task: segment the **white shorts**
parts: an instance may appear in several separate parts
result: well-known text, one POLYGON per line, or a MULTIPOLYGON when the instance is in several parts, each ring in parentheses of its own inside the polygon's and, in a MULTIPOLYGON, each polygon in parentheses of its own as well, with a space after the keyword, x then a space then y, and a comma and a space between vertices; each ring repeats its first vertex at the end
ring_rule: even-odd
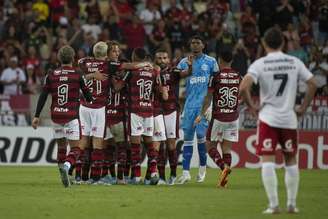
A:
POLYGON ((164 115, 164 119, 165 125, 166 134, 167 138, 173 138, 173 139, 177 138, 178 124, 177 111, 175 111, 167 115, 164 115))
POLYGON ((154 118, 154 130, 153 141, 158 141, 156 142, 162 141, 166 141, 166 136, 165 131, 166 133, 165 127, 164 118, 162 114, 155 117, 154 118))
POLYGON ((86 106, 81 105, 79 110, 80 116, 81 125, 82 133, 83 136, 92 136, 100 138, 104 138, 105 129, 106 125, 106 116, 105 107, 99 108, 97 109, 85 107, 86 106))
POLYGON ((81 132, 80 127, 80 123, 78 119, 75 119, 63 125, 61 124, 53 123, 53 135, 55 139, 58 139, 65 138, 69 140, 80 140, 81 132))
POLYGON ((232 122, 222 122, 215 119, 213 119, 210 124, 207 134, 207 140, 214 141, 218 141, 222 142, 224 139, 233 142, 238 142, 239 138, 239 121, 238 119, 232 122))
POLYGON ((115 142, 124 142, 126 140, 125 136, 125 130, 123 122, 120 122, 112 126, 108 127, 107 127, 105 140, 109 139, 114 138, 115 142))
POLYGON ((142 117, 136 114, 132 113, 130 113, 130 132, 131 136, 139 136, 143 135, 148 136, 153 136, 154 124, 154 119, 151 115, 151 117, 142 117))

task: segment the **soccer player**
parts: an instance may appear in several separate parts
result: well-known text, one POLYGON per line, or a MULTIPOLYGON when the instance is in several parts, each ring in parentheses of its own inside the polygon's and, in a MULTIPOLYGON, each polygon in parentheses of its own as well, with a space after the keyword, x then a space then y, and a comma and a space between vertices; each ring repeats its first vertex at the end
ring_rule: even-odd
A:
MULTIPOLYGON (((69 169, 73 166, 80 155, 81 151, 79 145, 80 135, 79 110, 80 101, 79 98, 81 89, 87 102, 93 101, 91 93, 90 94, 86 85, 84 76, 72 66, 75 54, 74 50, 69 46, 63 46, 58 53, 58 58, 61 63, 61 67, 49 72, 45 79, 45 83, 37 104, 36 112, 32 124, 33 129, 37 129, 40 121, 39 117, 42 110, 47 99, 48 94, 51 94, 52 98, 51 111, 51 117, 54 124, 54 138, 56 139, 58 146, 58 151, 66 151, 67 139, 71 149, 65 159, 61 158, 62 160, 58 159, 59 163, 59 168, 63 185, 66 187, 70 186, 70 182, 68 176, 69 169)), ((57 158, 60 158, 61 154, 57 153, 57 158)))
MULTIPOLYGON (((159 159, 158 166, 160 178, 159 184, 164 184, 165 180, 166 151, 168 153, 169 161, 171 172, 169 177, 168 184, 173 186, 176 180, 177 159, 176 142, 176 138, 178 138, 179 124, 179 107, 178 98, 179 80, 189 75, 190 73, 188 70, 182 71, 172 66, 169 59, 168 52, 164 50, 158 50, 155 54, 155 64, 159 65, 161 69, 161 73, 160 74, 162 79, 163 85, 167 87, 168 93, 168 99, 163 101, 162 100, 162 105, 164 116, 165 128, 167 140, 166 141, 166 148, 162 144, 159 154, 159 159)), ((191 64, 191 60, 189 59, 189 63, 191 64)))
MULTIPOLYGON (((158 151, 155 150, 152 142, 152 138, 154 130, 153 107, 153 103, 152 96, 155 89, 159 89, 159 72, 156 72, 155 69, 150 67, 146 67, 138 68, 129 72, 123 77, 128 87, 128 95, 129 99, 128 101, 129 119, 128 123, 130 136, 131 148, 131 164, 134 178, 132 179, 132 183, 137 184, 141 183, 141 157, 140 150, 141 138, 143 135, 143 141, 148 150, 147 153, 150 165, 151 180, 151 184, 157 184, 158 180, 157 163, 158 151)), ((134 62, 145 63, 147 56, 146 51, 141 48, 135 48, 132 54, 132 61, 134 62)))
POLYGON ((316 90, 316 86, 313 76, 301 61, 297 58, 285 54, 281 51, 284 44, 284 37, 280 30, 272 28, 265 32, 263 44, 268 55, 255 61, 250 67, 240 86, 240 93, 250 110, 255 116, 259 108, 259 112, 257 148, 256 153, 260 156, 262 163, 262 168, 261 173, 264 186, 269 202, 269 207, 262 213, 267 214, 280 213, 278 198, 278 185, 275 169, 275 155, 277 144, 281 145, 285 163, 285 184, 287 192, 287 213, 297 213, 296 201, 299 183, 299 171, 297 161, 298 144, 297 141, 297 116, 302 116, 312 100, 316 90), (298 82, 300 80, 306 82, 308 88, 303 102, 299 107, 295 108, 294 107, 298 82), (260 88, 260 108, 255 107, 250 95, 250 89, 253 83, 259 84, 260 88))
POLYGON ((204 47, 205 47, 203 39, 199 36, 193 36, 190 41, 190 48, 193 56, 192 63, 189 63, 187 58, 182 59, 176 68, 183 70, 188 70, 192 72, 191 76, 187 77, 186 84, 186 99, 184 107, 182 122, 182 126, 184 133, 183 160, 183 174, 178 180, 178 184, 183 184, 191 179, 190 172, 190 163, 193 152, 193 140, 196 131, 197 138, 198 150, 200 163, 198 176, 197 177, 197 182, 202 182, 205 180, 207 155, 206 156, 205 135, 208 124, 205 118, 202 118, 200 122, 195 126, 194 121, 201 111, 204 99, 207 94, 209 78, 220 70, 215 59, 203 53, 204 47))
MULTIPOLYGON (((127 184, 123 177, 124 169, 126 168, 127 156, 127 146, 126 125, 126 121, 125 117, 126 113, 126 103, 127 99, 126 92, 126 87, 118 89, 116 89, 114 85, 121 82, 116 80, 115 76, 113 76, 110 84, 108 101, 107 108, 107 130, 105 140, 105 144, 107 147, 105 158, 105 163, 109 164, 108 166, 104 166, 102 174, 105 176, 109 169, 112 178, 110 183, 115 184, 116 178, 115 165, 116 161, 115 151, 116 153, 116 145, 117 147, 117 184, 127 184)), ((109 61, 117 62, 119 58, 120 52, 119 44, 113 40, 108 43, 108 55, 109 61)), ((124 87, 124 84, 120 85, 124 87)))
POLYGON ((207 131, 207 140, 206 144, 208 153, 215 163, 221 168, 222 172, 219 180, 217 186, 225 187, 228 181, 228 176, 231 172, 230 168, 231 164, 231 148, 233 143, 238 141, 238 136, 239 116, 238 105, 239 87, 241 79, 240 74, 231 68, 232 57, 232 51, 228 50, 220 52, 220 71, 210 79, 209 87, 209 91, 204 101, 201 115, 196 118, 195 123, 199 123, 206 112, 212 101, 212 116, 209 127, 207 131), (217 148, 217 147, 219 141, 223 155, 222 158, 217 148))
MULTIPOLYGON (((90 150, 90 145, 92 145, 91 160, 91 170, 89 184, 97 183, 101 177, 101 174, 104 157, 104 138, 106 123, 106 115, 105 111, 109 88, 107 53, 108 45, 104 42, 100 41, 93 46, 93 53, 94 57, 86 57, 79 60, 78 63, 83 72, 85 73, 89 89, 96 101, 89 103, 83 100, 81 101, 80 112, 80 117, 82 129, 81 147, 85 151, 81 160, 83 166, 87 163, 90 150)), ((83 167, 82 173, 82 180, 88 180, 88 169, 83 167)), ((77 174, 76 179, 78 183, 81 179, 79 174, 77 174)), ((103 183, 110 184, 109 182, 105 182, 103 183)))

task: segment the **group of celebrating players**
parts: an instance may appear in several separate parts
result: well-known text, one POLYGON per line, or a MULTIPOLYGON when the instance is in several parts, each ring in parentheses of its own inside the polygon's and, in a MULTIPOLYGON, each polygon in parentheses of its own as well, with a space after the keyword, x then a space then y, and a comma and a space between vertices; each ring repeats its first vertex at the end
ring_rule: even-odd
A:
POLYGON ((58 148, 57 160, 63 185, 67 187, 71 185, 70 175, 75 168, 75 183, 102 184, 142 184, 141 169, 141 141, 145 145, 148 159, 147 171, 143 180, 144 184, 161 185, 183 184, 192 179, 189 172, 193 149, 193 141, 196 134, 199 157, 199 170, 196 182, 204 182, 206 173, 207 153, 222 171, 218 181, 218 187, 226 187, 231 169, 231 147, 234 142, 238 142, 238 123, 239 112, 238 107, 241 97, 255 116, 260 109, 259 137, 257 152, 262 158, 262 178, 271 206, 263 213, 278 213, 277 186, 274 168, 274 155, 277 143, 282 145, 286 163, 286 185, 288 193, 288 208, 291 213, 297 213, 296 198, 299 179, 296 160, 297 148, 296 115, 293 108, 295 101, 297 78, 307 82, 309 88, 303 104, 296 112, 301 116, 313 97, 315 89, 312 75, 298 59, 286 55, 280 52, 283 44, 283 38, 279 30, 271 29, 265 34, 263 43, 268 54, 251 65, 248 73, 242 81, 240 74, 230 67, 232 60, 232 51, 222 51, 219 55, 220 68, 215 59, 203 53, 205 46, 201 36, 193 36, 190 40, 191 55, 181 60, 177 66, 172 66, 167 51, 159 50, 155 52, 153 62, 143 48, 134 49, 131 62, 119 60, 120 52, 119 44, 115 42, 97 42, 93 48, 93 56, 80 59, 77 66, 73 66, 75 53, 71 47, 65 46, 59 50, 58 56, 61 66, 48 72, 42 92, 39 98, 32 126, 37 129, 39 122, 39 117, 48 95, 52 95, 51 114, 54 125, 54 136, 57 140, 58 148), (176 141, 179 129, 179 116, 178 91, 180 78, 186 78, 186 90, 184 107, 181 120, 184 135, 182 175, 177 179, 177 160, 176 141), (253 83, 260 83, 261 107, 255 107, 250 96, 250 88, 253 83), (168 182, 165 177, 166 154, 168 158, 171 172, 168 182), (222 155, 217 148, 219 142, 221 147, 222 155), (66 151, 68 143, 71 151, 66 151))

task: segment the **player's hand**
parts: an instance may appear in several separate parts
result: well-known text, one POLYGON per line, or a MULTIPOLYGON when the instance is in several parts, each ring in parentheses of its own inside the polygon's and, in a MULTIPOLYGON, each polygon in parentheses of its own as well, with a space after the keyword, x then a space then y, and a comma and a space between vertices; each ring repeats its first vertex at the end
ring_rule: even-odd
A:
POLYGON ((212 106, 209 106, 205 113, 204 114, 205 119, 209 122, 210 120, 211 122, 212 114, 212 106))
POLYGON ((195 126, 201 122, 202 116, 200 115, 198 115, 195 120, 194 122, 194 126, 195 126))
POLYGON ((250 106, 252 107, 248 107, 248 109, 253 117, 256 118, 258 117, 259 107, 257 106, 250 106))
POLYGON ((35 129, 37 129, 39 125, 40 119, 35 117, 34 117, 32 121, 32 127, 35 129))
POLYGON ((136 68, 144 68, 153 69, 153 65, 149 62, 140 62, 142 63, 138 63, 136 66, 136 68))
POLYGON ((105 74, 99 72, 99 71, 95 71, 97 72, 93 73, 93 79, 100 81, 103 80, 105 80, 109 77, 105 74))
POLYGON ((306 111, 306 108, 302 106, 296 106, 295 109, 295 111, 297 115, 297 117, 302 118, 306 111))
POLYGON ((192 66, 194 58, 194 56, 193 55, 189 55, 187 58, 187 62, 188 66, 192 66))

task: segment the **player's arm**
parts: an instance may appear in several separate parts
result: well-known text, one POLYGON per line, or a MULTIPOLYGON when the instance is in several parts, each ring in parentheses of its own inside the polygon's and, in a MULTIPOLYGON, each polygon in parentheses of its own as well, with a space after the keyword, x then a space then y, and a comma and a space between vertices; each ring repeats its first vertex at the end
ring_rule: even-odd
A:
POLYGON ((111 61, 108 63, 108 67, 110 75, 116 75, 123 78, 124 76, 125 78, 126 71, 122 71, 125 70, 133 70, 146 67, 153 68, 152 64, 148 62, 131 62, 133 63, 127 62, 121 62, 111 61))
POLYGON ((186 65, 187 63, 187 68, 183 70, 179 70, 181 71, 179 73, 181 78, 184 78, 190 76, 192 73, 193 63, 194 57, 193 55, 189 55, 187 58, 186 65))
POLYGON ((214 90, 213 81, 213 77, 215 76, 211 76, 210 81, 209 79, 209 84, 208 91, 206 97, 205 97, 203 102, 202 107, 200 114, 196 117, 195 122, 195 124, 198 124, 201 120, 202 117, 204 117, 207 111, 211 104, 211 102, 213 98, 213 88, 214 90))
POLYGON ((311 77, 310 79, 306 81, 307 87, 307 93, 306 91, 305 96, 302 104, 300 105, 302 106, 297 107, 295 110, 297 114, 297 116, 302 117, 304 114, 307 108, 310 104, 312 100, 313 99, 317 89, 316 83, 314 77, 311 77))
POLYGON ((92 96, 92 95, 89 90, 86 84, 86 80, 85 76, 81 74, 80 77, 80 88, 82 91, 84 97, 87 102, 91 102, 95 99, 92 96))
POLYGON ((246 104, 248 107, 250 111, 255 117, 257 116, 257 112, 258 110, 256 106, 251 97, 251 93, 250 90, 254 82, 252 76, 248 75, 246 75, 241 82, 239 89, 239 95, 246 104))
POLYGON ((36 130, 39 125, 40 120, 39 118, 43 108, 45 104, 46 103, 50 88, 50 83, 48 77, 49 76, 46 76, 45 81, 45 85, 44 85, 40 95, 38 99, 37 105, 36 107, 36 111, 34 117, 32 121, 32 127, 36 130))

